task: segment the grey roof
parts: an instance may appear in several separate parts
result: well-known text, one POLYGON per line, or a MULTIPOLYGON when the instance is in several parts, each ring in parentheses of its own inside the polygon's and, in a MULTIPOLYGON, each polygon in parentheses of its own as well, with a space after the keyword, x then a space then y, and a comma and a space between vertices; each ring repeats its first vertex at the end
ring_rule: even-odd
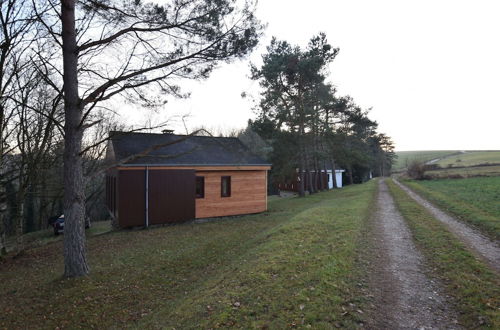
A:
POLYGON ((270 165, 268 162, 251 153, 249 149, 236 138, 201 136, 193 136, 166 134, 115 132, 110 132, 110 138, 114 155, 114 161, 121 161, 129 157, 133 157, 122 165, 135 166, 145 165, 188 166, 223 166, 236 165, 240 166, 259 165, 270 165), (146 155, 139 155, 149 150, 146 155))

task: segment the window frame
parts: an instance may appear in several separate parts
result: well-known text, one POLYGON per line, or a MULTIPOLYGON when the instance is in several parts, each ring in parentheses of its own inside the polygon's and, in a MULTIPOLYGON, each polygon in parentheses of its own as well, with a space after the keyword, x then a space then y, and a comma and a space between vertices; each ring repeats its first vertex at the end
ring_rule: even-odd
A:
POLYGON ((221 176, 221 197, 224 198, 231 197, 231 176, 221 176), (224 194, 224 182, 227 182, 227 194, 224 194))
POLYGON ((205 198, 205 177, 203 176, 196 176, 195 179, 195 198, 197 199, 201 199, 205 198), (201 183, 201 194, 198 193, 198 186, 199 180, 201 183))

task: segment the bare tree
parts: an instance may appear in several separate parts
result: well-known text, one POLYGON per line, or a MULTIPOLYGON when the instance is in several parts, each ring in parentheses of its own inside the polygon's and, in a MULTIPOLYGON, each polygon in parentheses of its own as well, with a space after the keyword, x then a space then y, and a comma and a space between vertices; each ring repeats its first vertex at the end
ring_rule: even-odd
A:
POLYGON ((17 92, 16 77, 23 72, 28 64, 26 60, 30 45, 33 41, 32 21, 29 9, 26 8, 25 1, 15 0, 0 0, 0 254, 5 253, 5 228, 6 200, 7 202, 6 190, 7 180, 11 180, 12 173, 5 172, 12 167, 6 165, 6 155, 16 149, 14 132, 15 126, 12 122, 12 119, 15 115, 15 107, 12 101, 13 95, 17 92))
POLYGON ((256 46, 262 25, 253 16, 254 6, 247 1, 229 0, 172 0, 163 5, 135 1, 101 0, 49 0, 41 1, 33 0, 39 31, 45 31, 45 41, 53 47, 37 54, 43 65, 58 73, 45 77, 47 83, 57 92, 64 95, 64 181, 65 193, 64 200, 65 226, 64 245, 65 275, 70 277, 88 274, 89 270, 85 249, 84 219, 85 207, 82 141, 86 130, 100 122, 100 117, 94 113, 106 101, 118 95, 122 95, 145 106, 156 106, 164 104, 166 96, 185 97, 178 85, 184 79, 201 79, 207 77, 218 63, 244 56, 256 46), (53 58, 58 49, 62 51, 62 58, 53 58))

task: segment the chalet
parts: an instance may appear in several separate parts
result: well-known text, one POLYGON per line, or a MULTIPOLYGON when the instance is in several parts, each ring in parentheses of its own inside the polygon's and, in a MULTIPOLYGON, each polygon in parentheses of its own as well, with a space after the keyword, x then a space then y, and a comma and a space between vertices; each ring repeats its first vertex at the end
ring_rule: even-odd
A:
POLYGON ((269 163, 254 155, 236 138, 163 134, 111 132, 106 157, 108 162, 116 165, 106 173, 106 203, 115 224, 122 228, 181 222, 197 218, 205 218, 257 213, 267 211, 267 172, 271 167, 269 163))

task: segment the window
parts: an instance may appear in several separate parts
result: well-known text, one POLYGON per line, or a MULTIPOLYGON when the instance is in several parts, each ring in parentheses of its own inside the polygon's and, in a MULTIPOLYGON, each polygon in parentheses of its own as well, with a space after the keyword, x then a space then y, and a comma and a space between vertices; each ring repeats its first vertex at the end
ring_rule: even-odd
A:
POLYGON ((230 197, 231 195, 231 177, 229 176, 222 176, 221 179, 221 197, 230 197))
POLYGON ((196 198, 204 198, 204 177, 200 176, 197 176, 196 179, 196 198))

